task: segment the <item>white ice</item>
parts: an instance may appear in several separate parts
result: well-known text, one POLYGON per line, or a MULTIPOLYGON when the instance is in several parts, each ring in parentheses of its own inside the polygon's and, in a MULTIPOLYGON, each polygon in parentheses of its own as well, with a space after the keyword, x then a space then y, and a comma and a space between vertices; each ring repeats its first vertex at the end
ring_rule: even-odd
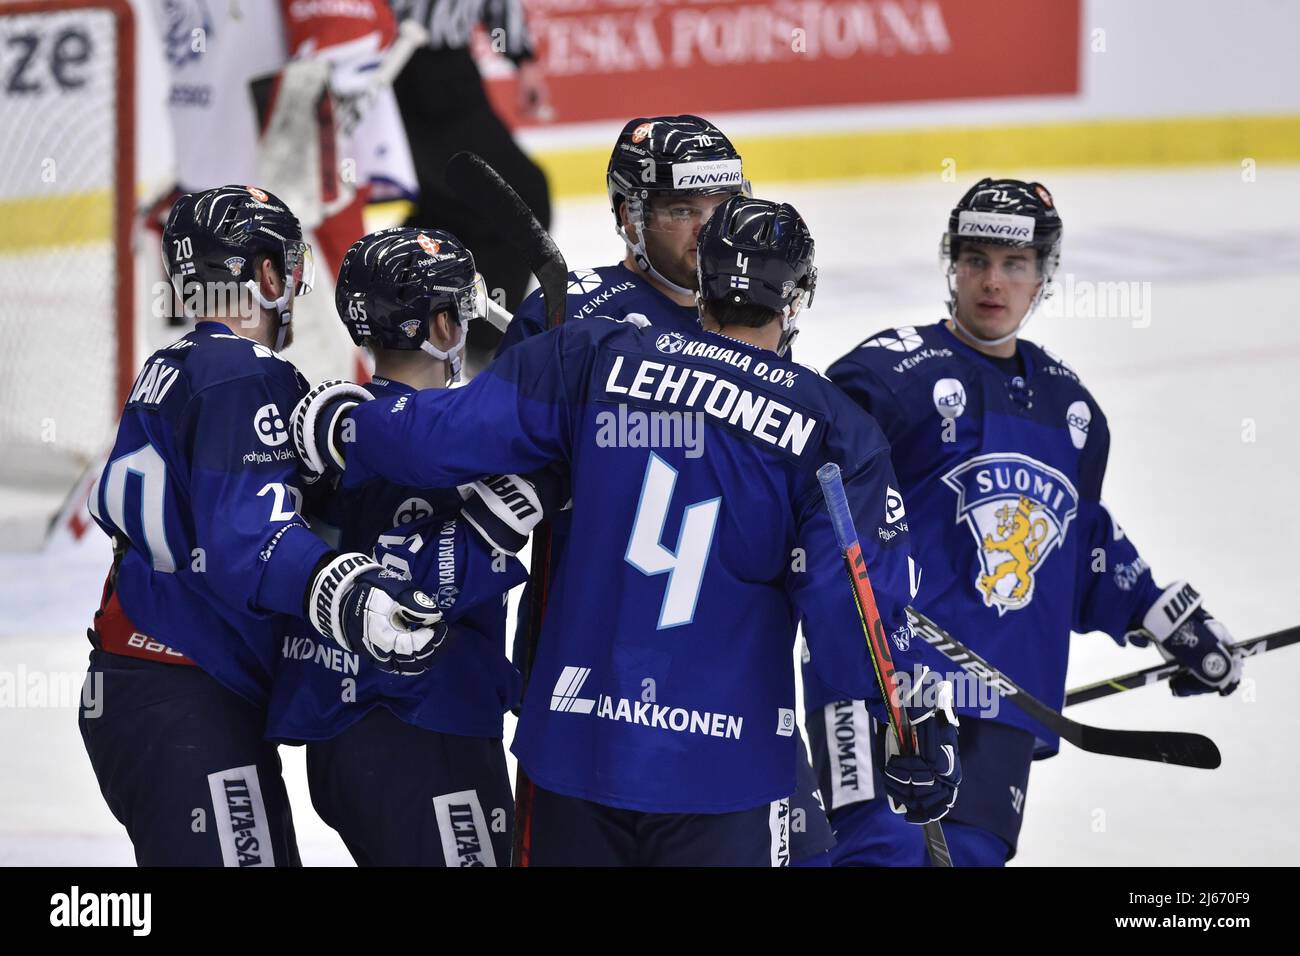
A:
MULTIPOLYGON (((1300 446, 1290 388, 1300 376, 1300 168, 1261 166, 1250 183, 1237 165, 1193 170, 1054 174, 1046 176, 1066 221, 1063 274, 1073 276, 1073 297, 1034 319, 1025 334, 1065 358, 1081 375, 1108 415, 1113 442, 1104 496, 1163 582, 1185 576, 1204 593, 1207 606, 1241 639, 1297 624, 1295 542, 1300 536, 1300 499, 1295 498, 1300 446), (1081 282, 1138 282, 1139 304, 1125 317, 1079 316, 1081 282)), ((1224 755, 1221 769, 1203 771, 1088 754, 1069 748, 1033 769, 1017 864, 1294 864, 1300 861, 1300 833, 1294 820, 1299 720, 1292 694, 1300 680, 1300 647, 1249 660, 1243 688, 1230 698, 1173 699, 1164 687, 1150 687, 1072 709, 1072 717, 1110 727, 1195 731, 1214 737, 1224 755)), ((820 282, 815 306, 803 315, 797 350, 802 361, 822 368, 865 336, 884 327, 935 321, 942 313, 944 286, 937 264, 937 240, 961 185, 935 178, 762 188, 759 195, 792 201, 806 217, 817 241, 820 282)), ((0 864, 130 864, 131 846, 99 795, 77 732, 75 705, 43 706, 31 690, 0 705, 0 864)), ((87 545, 59 541, 41 555, 0 555, 0 680, 58 680, 78 686, 88 650, 84 635, 108 563, 105 541, 93 533, 87 545)), ((605 264, 620 254, 607 209, 594 200, 559 203, 554 232, 572 267, 605 264)), ((350 863, 337 836, 316 818, 307 797, 301 749, 283 748, 304 863, 350 863)), ((1156 650, 1120 649, 1102 634, 1074 637, 1069 680, 1071 686, 1155 663, 1156 650)))

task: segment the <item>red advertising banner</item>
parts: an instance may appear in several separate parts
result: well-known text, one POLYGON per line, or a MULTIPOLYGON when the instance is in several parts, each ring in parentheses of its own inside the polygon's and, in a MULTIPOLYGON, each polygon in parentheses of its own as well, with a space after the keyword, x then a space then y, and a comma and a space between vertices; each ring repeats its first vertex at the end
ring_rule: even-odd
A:
MULTIPOLYGON (((1076 93, 1079 87, 1080 0, 527 0, 529 23, 549 85, 557 123, 624 118, 636 113, 716 112, 826 105, 893 103, 945 99, 1076 93)), ((498 70, 490 70, 493 101, 514 124, 513 82, 498 70)))

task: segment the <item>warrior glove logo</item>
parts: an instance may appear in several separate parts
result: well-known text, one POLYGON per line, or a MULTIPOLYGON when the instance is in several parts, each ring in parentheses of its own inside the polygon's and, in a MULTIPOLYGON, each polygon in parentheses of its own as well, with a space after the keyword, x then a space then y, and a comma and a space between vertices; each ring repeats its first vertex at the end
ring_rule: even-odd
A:
POLYGON ((943 481, 957 493, 957 521, 965 521, 976 541, 980 570, 974 582, 986 606, 996 607, 999 615, 1028 606, 1033 597, 1036 573, 1049 554, 1064 542, 1069 525, 1077 511, 1079 495, 1066 475, 1028 456, 1017 454, 989 454, 972 459, 943 475, 943 481))

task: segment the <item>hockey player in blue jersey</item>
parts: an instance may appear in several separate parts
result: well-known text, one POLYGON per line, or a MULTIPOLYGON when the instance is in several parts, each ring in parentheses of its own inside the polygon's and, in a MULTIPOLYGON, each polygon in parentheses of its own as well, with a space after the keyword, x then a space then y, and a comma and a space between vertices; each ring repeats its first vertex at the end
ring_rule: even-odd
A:
MULTIPOLYGON (((1199 595, 1182 581, 1163 589, 1100 497, 1109 448, 1107 419, 1076 373, 1059 358, 1019 336, 1060 262, 1062 222, 1050 192, 1039 183, 984 179, 971 188, 952 211, 942 247, 949 282, 949 319, 936 325, 895 329, 872 336, 829 368, 829 377, 879 422, 890 443, 906 509, 896 510, 924 570, 916 605, 1036 697, 1059 709, 1062 704, 1070 632, 1104 631, 1121 644, 1152 642, 1187 669, 1170 683, 1175 694, 1232 693, 1241 674, 1226 629, 1203 609, 1199 595)), ((1059 739, 1014 707, 964 681, 958 703, 965 782, 944 827, 956 865, 1002 865, 1016 850, 1032 758, 1054 755, 1059 739)), ((841 864, 924 864, 920 834, 895 823, 878 791, 880 739, 863 707, 824 687, 814 667, 806 670, 806 716, 838 843, 833 856, 841 864)), ((927 646, 920 653, 940 673, 954 669, 927 646)))
POLYGON ((89 508, 114 545, 115 558, 91 632, 90 678, 104 682, 103 713, 79 715, 82 737, 106 802, 128 832, 141 865, 293 865, 299 861, 276 748, 262 740, 273 662, 282 639, 294 622, 307 616, 323 638, 353 652, 367 651, 394 667, 431 656, 446 630, 430 598, 382 570, 368 555, 336 553, 309 529, 299 512, 305 493, 286 417, 308 389, 295 368, 277 353, 291 342, 293 300, 311 287, 310 253, 295 217, 278 198, 255 187, 227 186, 181 197, 171 209, 164 235, 164 263, 184 312, 198 321, 193 331, 149 357, 129 395, 107 465, 91 490, 89 508))
MULTIPOLYGON (((696 257, 699 232, 714 210, 729 196, 750 191, 739 153, 720 128, 696 115, 638 117, 628 121, 618 136, 607 165, 606 189, 616 230, 625 247, 624 259, 615 265, 574 271, 569 276, 565 321, 597 317, 650 325, 663 331, 698 333, 698 312, 695 299, 698 282, 696 257)), ((798 763, 801 783, 793 801, 791 859, 795 865, 826 865, 833 840, 801 736, 798 763)), ((539 289, 522 302, 502 340, 497 354, 546 328, 545 305, 539 289)), ((568 515, 552 519, 552 555, 559 556, 568 537, 568 515)), ((520 603, 518 636, 526 632, 530 595, 528 589, 520 603)), ((517 645, 514 659, 522 663, 525 654, 517 645)))
MULTIPOLYGON (((494 553, 461 516, 462 497, 456 488, 428 488, 377 480, 330 494, 320 513, 340 531, 340 548, 370 553, 435 597, 449 627, 434 664, 418 675, 385 673, 363 654, 341 655, 304 626, 283 641, 270 706, 268 737, 307 745, 307 773, 313 807, 337 831, 359 865, 508 866, 514 809, 502 737, 502 713, 518 704, 521 679, 505 655, 506 591, 525 580, 524 568, 513 558, 494 553)), ((483 317, 487 299, 471 253, 452 234, 403 226, 371 234, 354 243, 343 259, 336 287, 336 308, 355 343, 372 351, 376 375, 368 386, 334 385, 334 393, 399 400, 421 389, 444 389, 456 379, 470 322, 483 317)))
MULTIPOLYGON (((740 156, 728 138, 710 121, 691 115, 634 118, 627 122, 618 136, 607 167, 606 186, 616 231, 627 247, 622 261, 614 265, 574 271, 569 276, 565 322, 595 316, 637 323, 650 323, 664 330, 694 334, 698 330, 695 297, 697 283, 696 250, 699 231, 715 209, 729 196, 749 191, 740 156)), ((546 328, 544 303, 537 290, 519 306, 496 353, 546 328)))
MULTIPOLYGON (((404 483, 447 485, 487 472, 526 473, 558 460, 568 465, 572 484, 571 540, 558 561, 533 675, 535 690, 525 698, 513 750, 539 790, 526 846, 531 865, 779 865, 788 859, 788 798, 795 788, 793 643, 798 622, 805 622, 816 671, 829 686, 871 695, 875 678, 814 471, 829 459, 841 463, 855 519, 863 527, 884 526, 895 482, 886 444, 875 424, 824 379, 780 356, 815 285, 812 236, 790 207, 735 196, 718 209, 699 239, 702 329, 692 334, 606 321, 579 321, 512 346, 463 390, 420 392, 405 401, 301 403, 293 416, 305 460, 343 468, 343 488, 356 487, 376 476, 404 483), (701 428, 703 442, 681 440, 687 428, 701 428)), ((942 816, 961 782, 954 726, 936 711, 918 729, 925 755, 889 779, 889 791, 918 823, 942 816)), ((906 532, 864 542, 880 611, 902 646, 910 578, 906 532)))

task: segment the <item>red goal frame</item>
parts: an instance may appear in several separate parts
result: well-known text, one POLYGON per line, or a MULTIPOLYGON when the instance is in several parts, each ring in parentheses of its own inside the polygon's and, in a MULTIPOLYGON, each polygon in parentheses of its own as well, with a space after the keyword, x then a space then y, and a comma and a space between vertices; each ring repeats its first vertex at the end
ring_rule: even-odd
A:
POLYGON ((124 404, 134 378, 134 297, 135 275, 132 239, 136 209, 135 135, 136 127, 135 82, 136 71, 135 20, 129 0, 10 0, 0 3, 0 16, 61 12, 82 9, 106 10, 114 15, 116 34, 116 57, 115 84, 117 152, 114 158, 113 193, 113 241, 114 273, 117 278, 112 307, 117 341, 115 402, 124 404))

